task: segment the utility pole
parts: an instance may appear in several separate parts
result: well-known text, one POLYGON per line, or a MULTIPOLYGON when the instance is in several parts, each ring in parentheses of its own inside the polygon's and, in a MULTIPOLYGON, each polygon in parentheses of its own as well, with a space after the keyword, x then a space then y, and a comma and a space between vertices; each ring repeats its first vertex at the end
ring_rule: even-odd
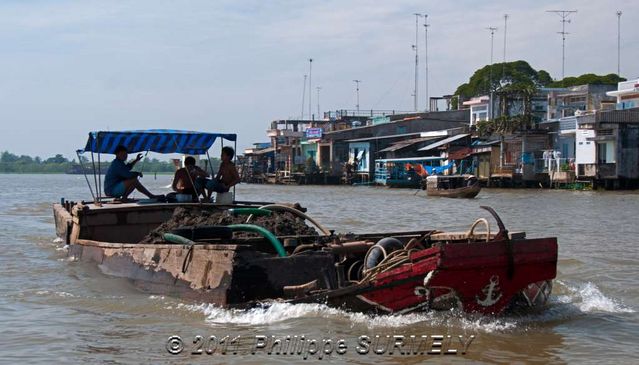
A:
POLYGON ((577 13, 577 10, 549 10, 546 12, 554 13, 560 16, 562 25, 562 31, 557 33, 562 35, 562 81, 565 77, 565 45, 566 35, 571 33, 565 32, 565 27, 566 23, 572 22, 567 18, 573 13, 577 13))
POLYGON ((489 81, 489 103, 490 101, 489 110, 489 119, 493 119, 493 61, 494 39, 494 33, 499 28, 495 27, 489 27, 485 29, 490 30, 491 36, 491 50, 490 61, 489 76, 490 74, 489 81))
POLYGON ((426 111, 430 111, 429 91, 428 68, 428 30, 429 24, 427 23, 427 19, 428 15, 424 13, 424 24, 423 24, 425 32, 425 87, 426 111))
POLYGON ((413 48, 415 52, 415 77, 414 94, 413 92, 414 100, 414 110, 418 112, 418 70, 419 66, 418 53, 418 37, 419 17, 422 15, 418 13, 414 13, 416 21, 415 43, 414 42, 413 48))
POLYGON ((359 85, 361 81, 362 80, 354 80, 352 81, 356 83, 356 105, 357 115, 359 116, 360 107, 359 96, 359 85))
POLYGON ((301 117, 300 119, 303 120, 304 118, 305 100, 306 83, 308 75, 305 74, 304 77, 304 81, 302 97, 301 117))
POLYGON ((316 86, 317 94, 317 114, 318 120, 320 117, 320 92, 321 88, 319 85, 317 88, 316 86))
POLYGON ((618 23, 618 43, 618 50, 617 71, 617 75, 620 76, 620 62, 621 42, 621 32, 620 23, 622 12, 617 10, 616 15, 617 13, 618 23))
POLYGON ((503 60, 502 75, 502 79, 506 78, 505 77, 506 57, 506 49, 507 25, 507 21, 509 16, 508 14, 504 14, 504 35, 503 54, 503 60))
POLYGON ((312 119, 312 109, 311 111, 312 105, 311 97, 312 87, 311 77, 312 73, 312 65, 313 59, 311 58, 309 58, 309 87, 309 92, 308 111, 309 112, 308 115, 309 119, 312 119))

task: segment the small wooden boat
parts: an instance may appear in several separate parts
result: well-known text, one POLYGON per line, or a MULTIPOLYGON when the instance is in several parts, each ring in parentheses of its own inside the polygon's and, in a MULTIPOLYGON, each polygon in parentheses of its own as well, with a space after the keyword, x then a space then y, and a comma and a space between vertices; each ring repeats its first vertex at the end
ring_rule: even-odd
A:
POLYGON ((470 176, 454 175, 442 176, 436 175, 434 176, 428 176, 425 180, 425 184, 422 188, 426 190, 428 196, 435 196, 453 198, 474 198, 479 194, 481 187, 478 180, 471 175, 470 176))
MULTIPOLYGON (((357 311, 379 313, 406 313, 414 311, 459 309, 464 311, 496 314, 510 308, 543 307, 550 294, 557 264, 557 241, 554 237, 529 239, 522 233, 508 233, 498 215, 492 209, 485 207, 498 223, 498 232, 492 232, 489 222, 483 218, 476 220, 467 232, 443 232, 433 229, 403 232, 335 234, 311 218, 298 206, 233 201, 230 205, 195 203, 132 203, 112 204, 108 201, 72 203, 64 199, 53 207, 57 235, 68 244, 68 254, 71 259, 96 263, 105 274, 126 278, 146 292, 213 303, 221 307, 246 308, 272 301, 284 301, 292 303, 325 303, 331 306, 357 311), (316 228, 310 233, 276 234, 261 220, 276 214, 292 215, 295 224, 308 222, 316 228), (216 215, 214 225, 169 226, 170 222, 183 224, 184 220, 176 215, 178 210, 197 209, 197 218, 216 215), (153 232, 161 234, 159 242, 145 240, 153 232), (216 217, 234 217, 235 223, 224 223, 216 217), (475 232, 479 225, 485 225, 484 232, 475 232)), ((136 136, 129 136, 132 144, 136 144, 136 136)), ((153 147, 163 151, 163 146, 153 147)))

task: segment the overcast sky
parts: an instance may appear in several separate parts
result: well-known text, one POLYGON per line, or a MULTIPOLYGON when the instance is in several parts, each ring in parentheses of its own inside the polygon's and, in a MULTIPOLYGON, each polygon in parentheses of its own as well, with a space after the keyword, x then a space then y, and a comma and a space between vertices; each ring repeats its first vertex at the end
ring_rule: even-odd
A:
MULTIPOLYGON (((605 74, 617 72, 617 10, 622 10, 622 77, 639 78, 639 1, 398 1, 158 1, 17 1, 0 1, 0 150, 46 157, 59 152, 71 157, 74 150, 84 145, 89 130, 167 128, 239 133, 239 148, 264 140, 270 120, 300 117, 304 74, 308 74, 308 57, 313 57, 312 86, 312 112, 317 113, 317 86, 321 86, 320 110, 354 109, 356 104, 354 79, 361 79, 360 108, 413 110, 414 58, 415 12, 429 14, 429 58, 430 96, 448 94, 490 60, 490 34, 486 27, 496 26, 494 59, 500 63, 503 56, 503 14, 508 13, 507 60, 526 59, 535 69, 545 69, 555 78, 561 77, 561 18, 544 11, 554 9, 578 9, 567 26, 566 76, 590 72, 605 74)), ((420 24, 420 96, 424 98, 424 32, 420 24)), ((425 99, 420 101, 420 108, 425 108, 425 99)))

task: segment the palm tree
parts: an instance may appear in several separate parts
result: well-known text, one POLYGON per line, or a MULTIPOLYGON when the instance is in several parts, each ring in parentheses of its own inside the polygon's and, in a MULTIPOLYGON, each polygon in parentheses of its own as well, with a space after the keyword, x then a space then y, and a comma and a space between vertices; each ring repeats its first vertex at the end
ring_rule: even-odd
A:
POLYGON ((500 139, 500 168, 503 168, 504 160, 504 142, 505 136, 510 135, 518 131, 524 131, 532 127, 532 99, 537 90, 536 85, 519 83, 517 84, 507 84, 496 92, 499 98, 500 115, 490 120, 477 123, 477 131, 480 136, 485 136, 498 135, 500 139), (510 116, 509 101, 518 99, 522 101, 522 109, 520 113, 510 116))

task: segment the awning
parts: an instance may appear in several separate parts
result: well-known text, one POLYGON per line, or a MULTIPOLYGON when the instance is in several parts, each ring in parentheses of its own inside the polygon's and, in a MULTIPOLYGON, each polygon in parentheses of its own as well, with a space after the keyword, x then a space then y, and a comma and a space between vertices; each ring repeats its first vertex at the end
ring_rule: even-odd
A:
POLYGON ((91 152, 113 154, 118 145, 126 147, 129 153, 148 151, 160 153, 178 153, 194 155, 204 154, 213 144, 218 137, 231 141, 236 141, 236 134, 229 134, 207 133, 190 131, 159 129, 153 129, 149 130, 117 131, 104 131, 90 132, 88 140, 84 149, 78 152, 91 152))
POLYGON ((264 149, 258 150, 252 153, 252 155, 265 155, 263 154, 271 153, 275 151, 275 148, 273 147, 269 147, 264 149))
POLYGON ((449 160, 460 160, 465 158, 472 154, 473 150, 471 148, 467 147, 463 147, 449 152, 448 157, 449 160))
MULTIPOLYGON (((387 135, 379 136, 375 136, 359 138, 345 140, 345 142, 365 142, 369 141, 385 139, 397 138, 412 137, 410 136, 419 137, 421 133, 406 133, 404 134, 387 135)), ((339 132, 341 131, 337 131, 335 132, 339 132)))
POLYGON ((416 162, 433 161, 437 161, 444 160, 444 158, 443 157, 435 156, 430 156, 428 157, 415 157, 407 158, 385 159, 376 159, 375 161, 376 163, 391 162, 416 162))
POLYGON ((429 145, 419 149, 418 151, 427 151, 444 145, 460 139, 469 136, 469 134, 458 134, 431 144, 429 145))
POLYGON ((476 147, 490 146, 495 145, 500 143, 500 141, 498 140, 488 141, 476 140, 471 143, 471 146, 476 147))
POLYGON ((392 145, 381 150, 378 152, 392 152, 405 148, 409 147, 415 144, 439 138, 441 137, 419 137, 421 138, 417 138, 405 140, 392 144, 392 145))

